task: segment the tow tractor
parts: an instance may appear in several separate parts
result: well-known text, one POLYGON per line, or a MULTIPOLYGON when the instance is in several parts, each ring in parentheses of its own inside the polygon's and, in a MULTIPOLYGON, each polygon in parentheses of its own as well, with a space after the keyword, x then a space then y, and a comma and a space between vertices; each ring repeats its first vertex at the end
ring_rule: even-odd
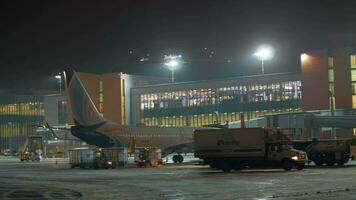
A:
POLYGON ((163 162, 161 156, 161 149, 156 147, 146 147, 142 148, 136 148, 135 151, 135 162, 137 163, 137 167, 157 167, 161 166, 163 162))

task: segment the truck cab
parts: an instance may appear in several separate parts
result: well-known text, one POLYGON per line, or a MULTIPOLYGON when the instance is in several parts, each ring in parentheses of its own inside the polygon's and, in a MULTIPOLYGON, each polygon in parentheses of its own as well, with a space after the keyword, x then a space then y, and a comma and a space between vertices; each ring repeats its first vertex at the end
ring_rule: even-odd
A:
POLYGON ((302 170, 303 169, 305 164, 308 160, 307 154, 305 152, 295 149, 294 149, 292 145, 288 143, 276 143, 274 144, 270 144, 267 152, 268 156, 268 160, 270 161, 279 163, 282 162, 282 165, 285 170, 289 170, 293 168, 294 165, 298 170, 302 170))

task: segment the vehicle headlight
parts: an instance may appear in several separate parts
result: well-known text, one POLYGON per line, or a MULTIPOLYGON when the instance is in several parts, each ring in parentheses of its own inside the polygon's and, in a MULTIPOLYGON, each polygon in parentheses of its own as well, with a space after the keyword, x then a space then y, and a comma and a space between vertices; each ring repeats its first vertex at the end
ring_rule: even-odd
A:
POLYGON ((111 165, 113 163, 110 161, 108 161, 108 164, 111 165))
POLYGON ((294 160, 298 160, 300 158, 297 156, 292 156, 291 159, 294 160))

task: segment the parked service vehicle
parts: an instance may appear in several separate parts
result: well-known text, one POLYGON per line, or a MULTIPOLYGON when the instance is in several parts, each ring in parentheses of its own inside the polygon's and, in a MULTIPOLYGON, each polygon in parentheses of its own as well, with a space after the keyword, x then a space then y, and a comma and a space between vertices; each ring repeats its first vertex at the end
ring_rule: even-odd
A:
POLYGON ((83 168, 106 169, 111 168, 115 168, 118 166, 119 162, 119 156, 118 158, 120 148, 97 148, 83 147, 81 148, 77 148, 69 150, 69 163, 71 166, 71 168, 78 167, 83 168))
POLYGON ((294 167, 299 170, 303 169, 308 159, 306 152, 294 149, 291 145, 290 141, 279 129, 271 128, 248 128, 230 129, 225 128, 221 129, 202 129, 194 131, 194 141, 195 157, 202 159, 204 164, 209 164, 212 168, 216 168, 227 172, 233 170, 240 170, 248 166, 249 168, 258 167, 268 167, 272 166, 277 167, 281 167, 286 171, 290 170, 294 167))
POLYGON ((318 166, 322 166, 325 164, 328 166, 332 166, 336 164, 343 165, 348 162, 350 158, 354 160, 356 157, 356 140, 348 139, 326 140, 318 140, 314 139, 309 141, 293 141, 293 146, 299 149, 306 151, 310 160, 314 162, 318 166))
POLYGON ((158 166, 162 165, 163 162, 161 156, 161 149, 156 147, 145 147, 143 148, 136 148, 135 151, 135 162, 136 162, 138 167, 158 167, 158 166))

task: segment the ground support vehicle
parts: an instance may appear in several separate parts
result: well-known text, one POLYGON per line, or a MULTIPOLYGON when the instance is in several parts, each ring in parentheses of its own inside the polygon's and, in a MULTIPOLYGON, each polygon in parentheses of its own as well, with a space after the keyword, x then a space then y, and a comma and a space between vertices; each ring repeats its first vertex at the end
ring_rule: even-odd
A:
POLYGON ((38 163, 43 156, 43 146, 44 148, 43 142, 43 138, 40 136, 35 136, 37 135, 33 136, 29 136, 26 140, 24 145, 20 150, 18 154, 18 156, 21 162, 25 161, 29 161, 31 160, 32 162, 37 161, 38 163))
POLYGON ((321 140, 313 139, 315 140, 303 141, 293 141, 293 146, 296 148, 307 152, 310 162, 312 161, 318 166, 324 166, 322 165, 332 166, 336 164, 343 165, 348 162, 350 158, 352 159, 356 159, 356 139, 343 139, 321 140))
POLYGON ((101 151, 105 156, 108 163, 111 163, 111 167, 113 168, 120 167, 126 167, 128 162, 128 159, 127 154, 128 156, 127 148, 125 147, 110 147, 108 148, 102 148, 100 149, 101 151))
POLYGON ((136 162, 138 167, 158 167, 163 164, 163 162, 161 156, 161 149, 156 147, 146 147, 142 148, 136 148, 135 151, 135 162, 136 162))
MULTIPOLYGON (((119 160, 119 155, 122 151, 127 152, 127 148, 117 148, 113 147, 109 148, 95 148, 85 147, 83 148, 77 148, 69 150, 69 163, 71 166, 71 168, 78 167, 83 168, 106 169, 111 168, 115 168, 120 165, 119 160)), ((127 159, 127 154, 126 157, 127 159)))
POLYGON ((246 128, 230 129, 225 128, 221 129, 202 129, 194 131, 194 151, 195 157, 202 159, 204 164, 209 164, 212 168, 216 168, 227 172, 233 170, 240 170, 246 167, 252 168, 257 167, 281 167, 286 171, 290 170, 294 167, 301 171, 304 167, 305 163, 308 159, 305 152, 295 149, 291 146, 290 141, 279 129, 267 128, 246 128))

